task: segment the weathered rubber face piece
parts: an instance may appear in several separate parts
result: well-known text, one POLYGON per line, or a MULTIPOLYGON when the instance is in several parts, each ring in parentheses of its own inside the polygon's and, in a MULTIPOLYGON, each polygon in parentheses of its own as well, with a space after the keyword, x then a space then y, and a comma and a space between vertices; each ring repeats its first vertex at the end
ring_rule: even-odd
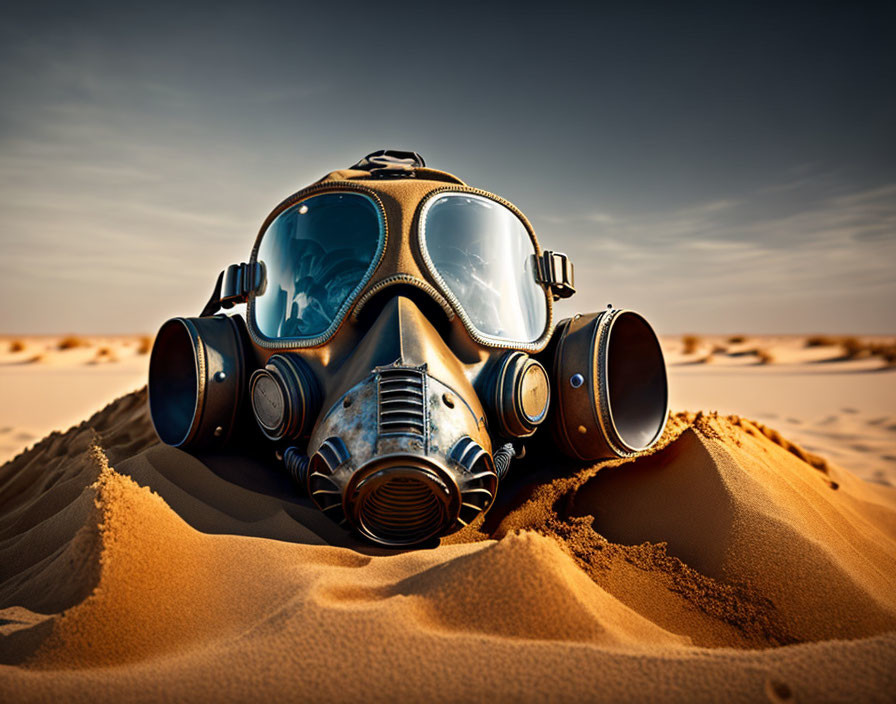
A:
POLYGON ((553 300, 574 293, 572 266, 565 254, 542 250, 529 222, 515 206, 488 192, 472 188, 450 174, 426 168, 419 156, 385 151, 368 156, 353 168, 334 172, 281 202, 263 222, 247 263, 227 267, 200 318, 173 318, 159 332, 150 365, 150 408, 160 439, 188 451, 227 450, 239 444, 268 449, 325 515, 372 542, 393 547, 425 544, 476 521, 493 504, 501 481, 526 442, 553 442, 569 456, 584 460, 630 455, 651 447, 666 425, 666 372, 655 334, 642 317, 630 311, 606 311, 553 323, 553 300), (246 317, 217 315, 218 309, 246 302, 246 317))

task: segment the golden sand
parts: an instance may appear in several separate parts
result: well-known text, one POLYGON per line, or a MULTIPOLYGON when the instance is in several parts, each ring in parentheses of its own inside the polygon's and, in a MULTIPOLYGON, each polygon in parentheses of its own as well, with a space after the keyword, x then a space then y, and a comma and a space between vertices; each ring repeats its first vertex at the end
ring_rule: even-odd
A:
POLYGON ((502 500, 483 520, 431 549, 396 553, 359 544, 296 496, 288 480, 252 458, 194 457, 155 442, 142 392, 124 397, 66 434, 55 433, 0 469, 0 608, 0 690, 3 701, 251 701, 263 699, 317 701, 709 701, 888 701, 896 687, 896 489, 867 483, 803 451, 765 427, 736 417, 678 413, 656 451, 645 457, 584 468, 558 459, 547 447, 533 453, 502 489, 502 500))

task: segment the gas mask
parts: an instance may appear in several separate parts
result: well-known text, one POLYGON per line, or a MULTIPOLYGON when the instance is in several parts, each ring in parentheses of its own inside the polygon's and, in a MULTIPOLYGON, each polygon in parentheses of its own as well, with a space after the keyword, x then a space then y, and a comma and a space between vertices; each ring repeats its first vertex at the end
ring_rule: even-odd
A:
POLYGON ((223 450, 242 444, 265 445, 326 516, 369 540, 387 546, 416 545, 463 528, 491 507, 512 461, 535 435, 555 444, 565 455, 585 461, 633 455, 655 444, 667 419, 667 374, 657 337, 645 319, 633 311, 609 309, 554 322, 553 303, 574 293, 573 266, 564 254, 542 250, 526 217, 509 202, 426 165, 415 152, 380 151, 343 171, 336 171, 281 202, 263 222, 248 262, 226 268, 200 318, 172 318, 159 329, 150 360, 148 404, 160 440, 188 451, 223 450), (245 302, 245 317, 219 313, 245 302))

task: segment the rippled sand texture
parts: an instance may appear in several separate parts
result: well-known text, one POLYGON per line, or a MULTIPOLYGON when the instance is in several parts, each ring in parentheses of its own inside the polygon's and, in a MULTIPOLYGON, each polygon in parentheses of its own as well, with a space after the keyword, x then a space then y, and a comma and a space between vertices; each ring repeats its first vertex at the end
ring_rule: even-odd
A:
POLYGON ((647 457, 583 468, 558 460, 549 447, 533 453, 503 488, 503 500, 486 518, 435 548, 397 554, 357 544, 295 494, 287 479, 251 458, 193 457, 156 443, 147 415, 143 391, 123 397, 67 434, 55 433, 0 469, 0 663, 0 688, 4 701, 297 700, 324 701, 641 701, 646 698, 747 701, 888 701, 896 686, 896 489, 866 482, 791 444, 767 427, 734 417, 678 413, 658 450, 647 457))

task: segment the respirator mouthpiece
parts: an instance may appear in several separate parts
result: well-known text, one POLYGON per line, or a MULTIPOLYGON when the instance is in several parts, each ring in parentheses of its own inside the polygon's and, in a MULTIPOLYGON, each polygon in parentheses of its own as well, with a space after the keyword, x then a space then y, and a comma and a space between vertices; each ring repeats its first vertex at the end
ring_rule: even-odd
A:
POLYGON ((373 542, 390 546, 410 546, 459 530, 489 508, 497 492, 498 476, 477 416, 456 391, 427 374, 425 368, 396 365, 379 368, 334 403, 314 431, 308 447, 314 448, 303 477, 310 497, 326 515, 338 523, 353 528, 373 542))
POLYGON ((351 521, 363 535, 379 543, 390 545, 414 545, 448 532, 457 517, 458 493, 457 484, 448 477, 440 476, 440 472, 411 456, 389 460, 353 482, 347 490, 347 502, 351 521))

